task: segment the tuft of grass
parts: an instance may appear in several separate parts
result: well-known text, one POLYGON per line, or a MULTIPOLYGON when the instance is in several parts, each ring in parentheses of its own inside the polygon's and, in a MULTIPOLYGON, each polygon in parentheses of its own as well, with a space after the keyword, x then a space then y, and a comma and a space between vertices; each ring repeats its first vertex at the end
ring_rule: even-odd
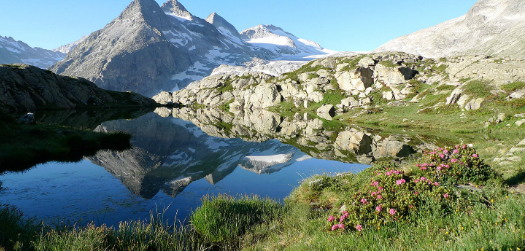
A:
POLYGON ((479 80, 472 80, 464 85, 463 88, 465 94, 475 96, 475 97, 486 98, 492 96, 491 92, 494 88, 487 83, 487 82, 479 80))
POLYGON ((384 60, 386 61, 380 61, 379 64, 383 65, 383 66, 391 68, 395 68, 397 65, 393 63, 393 62, 389 60, 384 60))
POLYGON ((223 242, 235 244, 239 239, 238 237, 244 234, 254 226, 263 223, 268 223, 282 213, 284 208, 282 204, 267 198, 261 198, 257 196, 244 196, 237 198, 227 195, 220 195, 216 197, 205 196, 202 201, 202 206, 197 209, 191 216, 191 223, 199 234, 203 235, 205 239, 213 243, 219 243, 223 242))
POLYGON ((506 92, 509 93, 525 88, 525 83, 520 81, 516 81, 518 82, 514 82, 501 86, 501 89, 506 92))

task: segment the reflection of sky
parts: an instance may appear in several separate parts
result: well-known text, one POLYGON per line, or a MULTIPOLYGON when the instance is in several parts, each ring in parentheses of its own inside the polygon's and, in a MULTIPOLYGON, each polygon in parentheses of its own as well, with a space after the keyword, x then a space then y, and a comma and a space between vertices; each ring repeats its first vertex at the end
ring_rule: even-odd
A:
POLYGON ((4 189, 0 190, 0 204, 9 204, 17 206, 27 217, 35 217, 39 220, 45 220, 49 223, 56 222, 58 218, 64 221, 68 220, 75 221, 81 219, 101 224, 115 225, 120 221, 132 219, 148 219, 150 210, 155 211, 156 207, 160 212, 164 208, 169 206, 165 215, 165 219, 173 219, 177 213, 179 219, 184 219, 198 206, 203 195, 225 193, 233 195, 244 194, 255 194, 283 200, 301 180, 315 174, 341 172, 358 172, 368 166, 357 164, 349 164, 332 161, 313 159, 307 159, 290 165, 279 171, 268 175, 259 175, 239 167, 233 172, 213 186, 204 179, 193 182, 174 199, 160 192, 152 199, 146 200, 137 195, 131 194, 119 180, 110 174, 103 168, 93 164, 89 161, 85 160, 78 163, 68 163, 64 164, 50 163, 38 166, 22 174, 12 173, 0 176, 4 189))

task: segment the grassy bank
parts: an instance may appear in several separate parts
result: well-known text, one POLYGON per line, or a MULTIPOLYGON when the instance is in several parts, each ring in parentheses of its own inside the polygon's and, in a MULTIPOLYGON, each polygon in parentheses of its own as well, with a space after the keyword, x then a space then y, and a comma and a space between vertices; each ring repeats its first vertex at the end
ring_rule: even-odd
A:
POLYGON ((15 209, 5 207, 0 210, 0 221, 9 223, 0 226, 0 245, 8 249, 23 250, 130 250, 390 250, 519 250, 525 248, 525 196, 508 189, 502 176, 486 163, 474 149, 465 145, 447 148, 442 148, 423 153, 421 157, 400 166, 387 162, 377 163, 359 174, 344 174, 336 176, 320 175, 307 179, 282 203, 257 197, 239 197, 223 196, 203 198, 203 204, 191 215, 191 223, 186 226, 175 226, 167 223, 165 214, 154 213, 148 221, 125 222, 117 229, 93 225, 77 228, 65 226, 53 227, 38 224, 33 220, 27 220, 15 209))
POLYGON ((0 173, 7 171, 22 171, 37 164, 52 161, 62 161, 73 162, 80 161, 83 156, 89 156, 94 155, 97 151, 105 149, 124 150, 131 147, 130 143, 131 135, 122 132, 110 133, 99 133, 88 130, 82 130, 63 126, 39 124, 35 125, 25 125, 16 123, 14 119, 5 113, 0 112, 0 173))

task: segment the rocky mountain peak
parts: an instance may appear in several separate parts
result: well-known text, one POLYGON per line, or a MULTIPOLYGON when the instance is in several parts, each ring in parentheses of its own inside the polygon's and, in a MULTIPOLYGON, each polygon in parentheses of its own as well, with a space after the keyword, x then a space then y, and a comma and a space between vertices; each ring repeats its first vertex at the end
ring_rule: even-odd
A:
POLYGON ((161 8, 165 13, 170 13, 182 18, 190 20, 193 20, 193 16, 181 3, 176 0, 169 0, 163 4, 161 8))
POLYGON ((211 13, 206 19, 207 22, 213 25, 218 29, 223 28, 236 37, 241 38, 241 37, 237 29, 230 23, 218 14, 215 12, 211 13))

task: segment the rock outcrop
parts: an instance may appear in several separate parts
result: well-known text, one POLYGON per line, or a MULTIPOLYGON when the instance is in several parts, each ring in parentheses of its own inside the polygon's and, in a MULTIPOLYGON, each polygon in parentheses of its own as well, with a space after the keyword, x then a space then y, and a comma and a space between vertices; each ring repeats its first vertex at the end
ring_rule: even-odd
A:
POLYGON ((13 65, 0 65, 0 104, 0 108, 7 112, 14 113, 18 113, 33 112, 39 109, 64 109, 96 107, 101 108, 117 107, 148 106, 156 106, 155 101, 135 93, 122 93, 104 90, 98 87, 89 81, 81 78, 66 77, 57 75, 49 71, 32 66, 20 64, 13 65))
POLYGON ((390 41, 376 49, 375 52, 392 51, 400 51, 434 58, 447 57, 462 55, 488 55, 496 57, 502 57, 525 58, 525 42, 522 38, 525 33, 525 3, 520 0, 479 0, 465 15, 445 22, 432 27, 403 36, 390 41))

